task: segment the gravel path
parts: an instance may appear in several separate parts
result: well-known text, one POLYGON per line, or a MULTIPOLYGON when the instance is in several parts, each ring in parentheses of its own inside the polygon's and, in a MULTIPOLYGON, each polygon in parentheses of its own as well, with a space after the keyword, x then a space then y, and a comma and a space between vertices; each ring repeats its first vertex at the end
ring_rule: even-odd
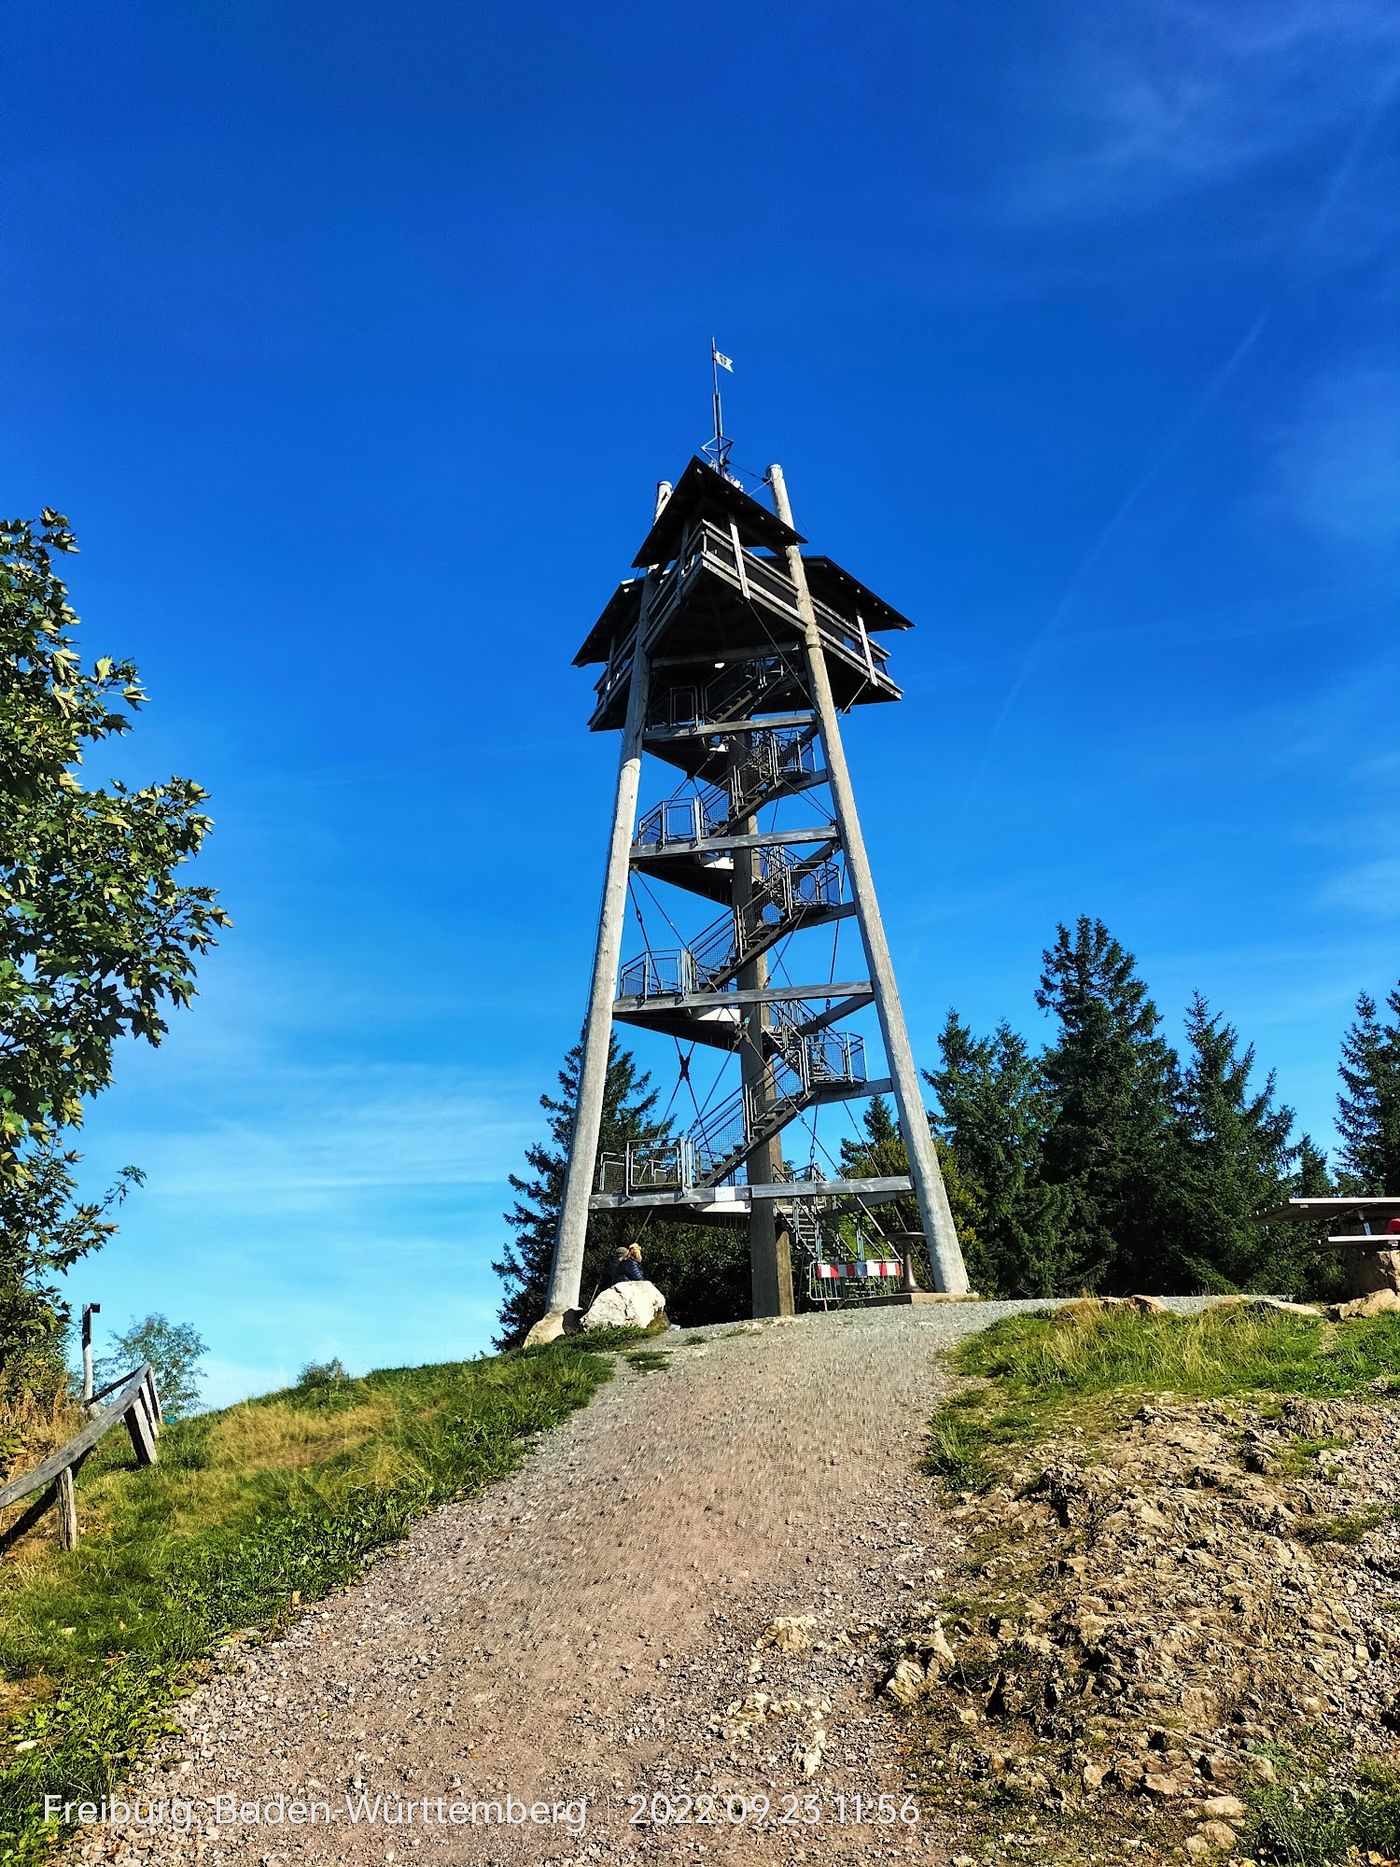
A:
POLYGON ((927 1824, 880 1824, 876 1797, 906 1801, 892 1720, 873 1696, 882 1675, 875 1625, 940 1577, 942 1560, 928 1481, 917 1472, 922 1435, 941 1383, 937 1351, 1023 1303, 970 1303, 852 1312, 658 1337, 666 1367, 644 1374, 624 1363, 588 1407, 542 1441, 520 1472, 473 1500, 435 1512, 356 1586, 311 1608, 282 1641, 244 1651, 179 1707, 183 1736, 171 1758, 145 1771, 132 1796, 186 1800, 192 1826, 178 1805, 148 1827, 90 1828, 72 1852, 82 1861, 280 1863, 625 1863, 644 1860, 947 1860, 927 1824), (502 1822, 487 1808, 504 1800, 562 1806, 557 1819, 502 1822), (796 1819, 760 1832, 752 1798, 796 1819), (311 1806, 277 1824, 278 1797, 311 1806))

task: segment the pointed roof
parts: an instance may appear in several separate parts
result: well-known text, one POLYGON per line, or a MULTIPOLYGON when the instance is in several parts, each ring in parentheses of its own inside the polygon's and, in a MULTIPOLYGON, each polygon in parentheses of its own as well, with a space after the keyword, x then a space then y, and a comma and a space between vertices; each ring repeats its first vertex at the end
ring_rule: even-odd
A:
POLYGON ((806 540, 781 521, 772 510, 722 474, 703 458, 696 456, 691 459, 633 561, 637 569, 668 563, 677 555, 684 526, 692 519, 708 519, 723 523, 734 522, 743 543, 777 551, 806 540))
POLYGON ((804 555, 803 561, 811 594, 818 602, 825 602, 841 613, 858 611, 869 632, 913 629, 914 623, 827 555, 804 555))

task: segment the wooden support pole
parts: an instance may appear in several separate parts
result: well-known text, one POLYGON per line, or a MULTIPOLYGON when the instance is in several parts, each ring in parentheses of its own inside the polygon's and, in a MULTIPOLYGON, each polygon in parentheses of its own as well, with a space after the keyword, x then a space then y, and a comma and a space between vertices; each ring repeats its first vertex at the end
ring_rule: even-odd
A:
POLYGON ((153 1372, 148 1368, 145 1382, 142 1392, 153 1437, 158 1438, 163 1428, 163 1414, 157 1391, 153 1372))
POLYGON ((92 1406, 94 1381, 92 1346, 92 1316, 100 1311, 100 1304, 92 1303, 83 1306, 81 1314, 81 1338, 83 1381, 82 1401, 85 1408, 92 1406))
MULTIPOLYGON (((753 1201, 749 1219, 752 1315, 756 1317, 795 1314, 789 1234, 778 1224, 776 1206, 770 1201, 753 1201)), ((766 954, 759 953, 737 972, 739 990, 757 995, 742 1013, 743 1031, 740 1060, 746 1122, 760 1115, 770 1100, 771 1066, 765 1051, 770 1012, 760 996, 769 983, 766 954)), ((761 856, 755 847, 735 849, 732 896, 737 941, 743 937, 747 908, 761 886, 761 856)), ((781 1147, 777 1137, 770 1137, 751 1149, 746 1157, 747 1178, 754 1183, 769 1183, 781 1178, 781 1147)), ((730 757, 730 774, 746 762, 754 743, 749 734, 736 731, 730 757)), ((739 835, 752 838, 758 831, 758 817, 749 813, 734 823, 739 835)))
POLYGON ((58 1475, 55 1482, 55 1501, 59 1544, 62 1549, 71 1550, 76 1547, 79 1537, 79 1527, 76 1506, 73 1467, 65 1467, 58 1475))
POLYGON ((126 1414, 126 1423, 138 1466, 149 1467, 156 1464, 158 1455, 156 1440, 143 1389, 134 1397, 133 1402, 126 1414))
MULTIPOLYGON (((788 573, 796 589, 799 614, 804 626, 805 652, 811 695, 817 714, 834 813, 840 831, 903 1136, 937 1290, 959 1294, 968 1291, 968 1279, 924 1108, 923 1093, 909 1040, 839 728, 838 718, 800 546, 785 546, 788 573)), ((774 465, 769 473, 777 516, 793 530, 792 512, 781 467, 774 465)))
MULTIPOLYGON (((550 1275, 548 1313, 555 1316, 578 1306, 581 1292, 590 1195, 593 1189, 612 1035, 612 1008, 617 986, 632 842, 635 828, 649 683, 647 632, 660 570, 648 569, 641 594, 629 680, 628 698, 581 1061, 575 1115, 550 1275)), ((672 489, 664 481, 659 488, 654 515, 659 517, 672 489)))

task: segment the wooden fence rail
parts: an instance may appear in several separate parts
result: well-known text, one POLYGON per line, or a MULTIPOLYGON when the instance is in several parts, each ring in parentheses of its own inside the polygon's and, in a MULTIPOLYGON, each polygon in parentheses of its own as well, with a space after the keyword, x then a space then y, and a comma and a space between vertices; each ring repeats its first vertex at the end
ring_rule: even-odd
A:
POLYGON ((138 1466, 154 1466, 162 1417, 152 1366, 145 1362, 139 1369, 113 1383, 93 1397, 95 1402, 111 1392, 115 1396, 93 1414, 80 1433, 29 1473, 0 1487, 0 1511, 37 1493, 44 1493, 37 1504, 0 1536, 0 1551, 32 1527, 52 1504, 56 1508, 59 1542, 65 1550, 75 1547, 79 1535, 73 1475, 108 1431, 121 1420, 127 1425, 138 1466))

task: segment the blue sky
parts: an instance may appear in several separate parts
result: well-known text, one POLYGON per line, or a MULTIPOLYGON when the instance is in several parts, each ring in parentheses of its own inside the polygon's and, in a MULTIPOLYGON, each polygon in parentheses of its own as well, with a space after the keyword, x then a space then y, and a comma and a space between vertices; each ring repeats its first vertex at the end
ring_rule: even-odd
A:
POLYGON ((71 577, 90 653, 132 654, 154 699, 119 769, 203 781, 218 824, 203 865, 237 922, 161 1051, 127 1054, 85 1129, 94 1184, 130 1159, 148 1171, 116 1241, 71 1279, 115 1323, 155 1307, 196 1323, 210 1342, 212 1401, 274 1384, 332 1352, 356 1367, 474 1352, 488 1341, 505 1190, 584 1004, 615 740, 587 736, 588 687, 569 659, 646 529, 652 488, 706 438, 708 334, 736 359, 728 423, 744 466, 784 462, 801 528, 921 623, 895 646, 905 705, 852 717, 848 739, 917 1050, 928 1060, 946 1007, 1042 1033, 1031 992, 1056 919, 1098 913, 1135 953, 1173 1029, 1196 986, 1250 1036, 1308 1127, 1329 1133, 1337 1042, 1356 992, 1395 982, 1400 891, 1395 590, 1400 563, 1399 14, 1384 0, 827 5, 336 4, 153 4, 19 12, 7 22, 4 485, 9 509, 68 511, 84 545, 71 577))

